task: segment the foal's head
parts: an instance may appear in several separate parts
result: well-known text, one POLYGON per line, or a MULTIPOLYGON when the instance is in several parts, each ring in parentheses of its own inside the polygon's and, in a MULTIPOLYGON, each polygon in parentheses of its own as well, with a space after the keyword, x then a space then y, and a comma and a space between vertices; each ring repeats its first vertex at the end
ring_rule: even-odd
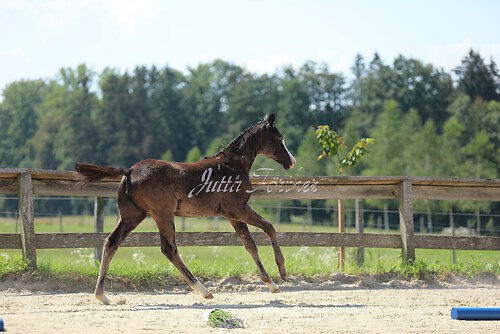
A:
POLYGON ((275 115, 274 113, 266 115, 263 121, 265 124, 266 129, 265 134, 261 148, 259 152, 281 164, 285 169, 290 169, 294 167, 296 160, 286 147, 283 136, 280 132, 275 125, 275 115))

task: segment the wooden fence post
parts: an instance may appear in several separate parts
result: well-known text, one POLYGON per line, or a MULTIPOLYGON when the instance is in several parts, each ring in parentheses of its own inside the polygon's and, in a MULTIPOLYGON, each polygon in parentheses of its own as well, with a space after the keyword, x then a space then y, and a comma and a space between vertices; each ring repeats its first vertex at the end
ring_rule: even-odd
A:
MULTIPOLYGON (((355 218, 356 232, 360 234, 364 233, 364 214, 363 201, 359 199, 355 199, 355 218)), ((357 252, 357 262, 360 267, 364 264, 364 247, 358 247, 357 252)))
POLYGON ((415 260, 415 249, 414 228, 412 194, 412 187, 410 179, 405 179, 400 182, 398 194, 399 202, 400 230, 402 241, 402 261, 415 260))
MULTIPOLYGON (((338 232, 341 233, 345 233, 344 207, 342 199, 338 199, 338 232)), ((346 247, 342 246, 338 248, 338 262, 339 270, 342 271, 344 270, 345 258, 345 248, 346 247)))
MULTIPOLYGON (((455 227, 453 213, 453 205, 451 204, 449 204, 449 219, 452 236, 453 237, 455 237, 455 227)), ((452 250, 452 263, 455 264, 457 263, 456 250, 454 247, 452 250)))
MULTIPOLYGON (((94 232, 97 233, 103 232, 104 228, 104 198, 100 197, 95 197, 94 204, 94 232)), ((99 262, 101 261, 103 249, 103 248, 102 244, 101 246, 95 248, 95 253, 94 251, 95 259, 98 263, 99 262)))
POLYGON ((30 172, 19 173, 18 180, 19 215, 21 222, 21 232, 22 250, 24 259, 28 261, 28 267, 32 269, 36 269, 36 242, 35 237, 34 214, 33 199, 32 176, 30 172))

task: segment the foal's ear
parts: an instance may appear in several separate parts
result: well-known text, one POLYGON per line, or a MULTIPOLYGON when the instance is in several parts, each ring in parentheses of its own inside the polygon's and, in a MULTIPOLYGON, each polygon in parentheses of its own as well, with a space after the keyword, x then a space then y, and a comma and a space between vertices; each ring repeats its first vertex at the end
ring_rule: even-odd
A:
POLYGON ((267 114, 264 119, 264 120, 268 122, 269 125, 274 125, 275 121, 275 113, 270 113, 272 114, 267 114))

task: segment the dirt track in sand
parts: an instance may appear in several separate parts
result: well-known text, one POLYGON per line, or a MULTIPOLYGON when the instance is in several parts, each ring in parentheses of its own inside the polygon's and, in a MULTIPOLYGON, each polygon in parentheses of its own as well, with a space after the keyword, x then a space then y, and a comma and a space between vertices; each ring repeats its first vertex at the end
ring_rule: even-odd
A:
POLYGON ((384 284, 369 278, 363 279, 344 277, 340 280, 334 278, 312 283, 300 282, 283 284, 281 294, 271 294, 258 282, 247 283, 230 280, 207 284, 216 297, 211 300, 203 300, 196 294, 180 286, 167 291, 147 292, 121 292, 110 290, 108 295, 115 304, 108 306, 100 305, 89 292, 70 293, 58 291, 38 291, 36 286, 23 286, 17 282, 0 282, 0 315, 3 319, 8 333, 201 333, 429 333, 500 333, 500 321, 460 321, 451 319, 450 310, 456 306, 500 306, 500 287, 498 277, 481 282, 425 283, 393 280, 384 284), (203 317, 213 308, 222 308, 241 318, 246 327, 242 329, 215 329, 208 326, 203 317))

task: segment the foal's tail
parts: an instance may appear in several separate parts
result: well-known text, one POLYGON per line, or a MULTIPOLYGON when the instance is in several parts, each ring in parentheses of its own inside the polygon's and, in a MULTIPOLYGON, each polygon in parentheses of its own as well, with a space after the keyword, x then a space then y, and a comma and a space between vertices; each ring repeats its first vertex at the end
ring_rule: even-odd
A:
POLYGON ((100 166, 96 165, 87 163, 75 163, 75 171, 81 175, 82 177, 79 183, 83 185, 87 184, 91 182, 98 181, 104 178, 109 177, 117 177, 123 175, 128 177, 130 174, 130 170, 128 169, 114 168, 116 167, 100 166))

